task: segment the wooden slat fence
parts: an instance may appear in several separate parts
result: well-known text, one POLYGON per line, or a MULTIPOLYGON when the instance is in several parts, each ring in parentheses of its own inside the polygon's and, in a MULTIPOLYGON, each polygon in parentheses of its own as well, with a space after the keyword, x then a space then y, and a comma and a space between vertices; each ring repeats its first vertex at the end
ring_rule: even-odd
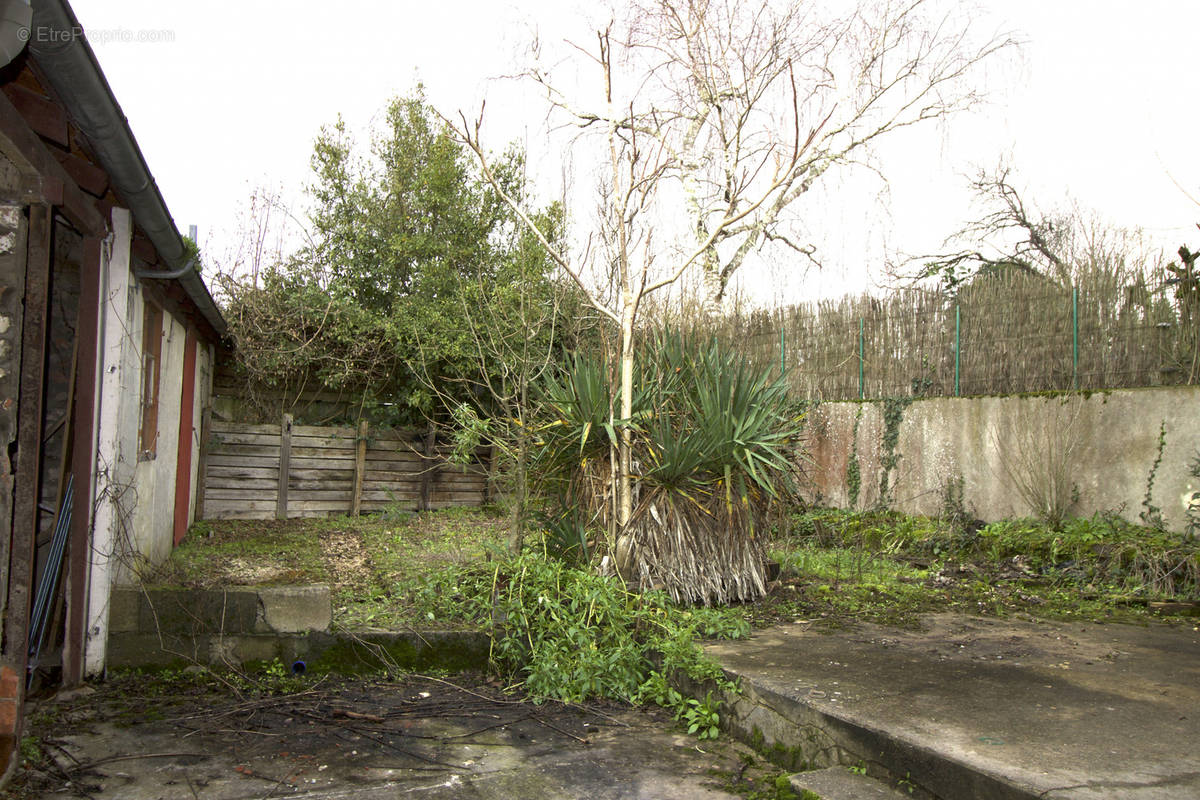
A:
POLYGON ((358 428, 294 426, 289 414, 277 425, 212 421, 203 448, 203 503, 196 516, 206 519, 254 519, 310 517, 376 511, 391 507, 414 511, 483 504, 488 500, 487 451, 481 447, 473 463, 466 467, 448 463, 445 458, 450 448, 426 431, 371 429, 363 422, 358 428))

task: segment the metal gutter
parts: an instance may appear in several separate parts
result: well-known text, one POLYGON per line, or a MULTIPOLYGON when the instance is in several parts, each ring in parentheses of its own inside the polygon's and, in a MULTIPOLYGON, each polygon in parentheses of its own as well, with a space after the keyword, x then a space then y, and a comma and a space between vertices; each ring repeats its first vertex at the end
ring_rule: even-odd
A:
POLYGON ((116 192, 129 208, 137 222, 164 261, 175 268, 165 273, 148 273, 141 277, 177 278, 181 286, 219 336, 227 335, 227 325, 199 274, 193 269, 183 269, 190 264, 182 239, 116 99, 74 14, 65 0, 33 0, 33 32, 29 44, 31 52, 57 95, 66 106, 72 119, 91 145, 95 155, 108 174, 116 192))

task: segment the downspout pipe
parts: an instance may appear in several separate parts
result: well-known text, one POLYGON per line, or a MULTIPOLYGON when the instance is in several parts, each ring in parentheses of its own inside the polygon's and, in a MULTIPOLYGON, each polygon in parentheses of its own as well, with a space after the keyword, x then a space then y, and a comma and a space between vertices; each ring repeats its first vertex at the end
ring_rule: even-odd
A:
POLYGON ((172 271, 167 271, 143 269, 133 269, 134 276, 140 279, 172 280, 182 278, 189 272, 194 272, 196 268, 196 259, 190 259, 184 266, 172 271))
POLYGON ((187 294, 219 336, 227 335, 227 326, 211 295, 189 259, 181 237, 117 101, 73 12, 64 0, 34 0, 30 50, 57 95, 67 107, 73 120, 87 139, 100 163, 108 173, 116 192, 129 208, 137 222, 164 261, 177 268, 166 272, 138 271, 139 278, 178 279, 187 294))

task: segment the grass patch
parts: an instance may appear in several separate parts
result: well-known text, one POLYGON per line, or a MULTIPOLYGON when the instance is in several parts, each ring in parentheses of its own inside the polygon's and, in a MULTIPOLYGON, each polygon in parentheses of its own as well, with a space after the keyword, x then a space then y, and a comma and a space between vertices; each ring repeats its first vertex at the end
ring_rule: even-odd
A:
POLYGON ((354 630, 463 627, 464 621, 449 618, 432 621, 412 604, 428 575, 486 562, 505 540, 504 522, 490 509, 457 508, 434 512, 388 514, 373 516, 282 520, 237 520, 196 522, 168 561, 147 580, 151 585, 205 588, 234 585, 329 584, 333 595, 335 627, 354 630))
POLYGON ((1049 618, 1139 621, 1150 616, 1147 603, 1160 600, 1200 600, 1200 544, 1170 533, 1132 524, 1113 515, 1069 519, 1056 529, 1026 518, 985 524, 904 515, 887 511, 857 512, 823 509, 792 515, 786 529, 774 537, 771 556, 782 565, 781 582, 766 603, 750 613, 761 623, 794 616, 837 624, 861 620, 911 626, 922 612, 947 611, 994 615, 1023 614, 1049 618))
MULTIPOLYGON (((1050 618, 1141 621, 1149 617, 1151 600, 1200 600, 1200 543, 1107 515, 1066 521, 1058 530, 1024 518, 985 525, 962 519, 927 518, 883 511, 859 512, 819 509, 792 515, 771 539, 770 556, 781 564, 780 579, 763 601, 718 612, 675 609, 703 637, 730 635, 731 625, 801 618, 835 626, 863 621, 913 626, 921 613, 944 611, 997 615, 1023 614, 1050 618)), ((198 522, 155 579, 155 583, 202 587, 237 584, 328 583, 333 591, 336 627, 353 630, 460 629, 492 626, 498 594, 507 589, 504 521, 488 510, 463 508, 434 512, 304 520, 198 522)), ((591 591, 584 583, 556 584, 556 594, 591 591)))

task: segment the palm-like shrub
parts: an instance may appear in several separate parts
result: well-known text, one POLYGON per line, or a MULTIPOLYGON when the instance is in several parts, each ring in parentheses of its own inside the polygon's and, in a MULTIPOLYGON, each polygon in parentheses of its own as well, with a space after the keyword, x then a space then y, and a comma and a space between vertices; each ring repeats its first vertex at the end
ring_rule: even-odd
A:
POLYGON ((650 340, 639 363, 632 420, 635 491, 633 513, 625 530, 617 531, 613 501, 617 432, 625 421, 614 418, 609 365, 577 357, 562 378, 546 386, 546 399, 553 416, 542 429, 541 468, 554 478, 560 503, 574 515, 610 533, 605 541, 621 575, 642 590, 664 588, 676 601, 708 603, 754 600, 766 591, 764 537, 769 503, 792 494, 799 455, 801 416, 790 413, 785 383, 770 371, 757 368, 715 342, 699 344, 669 331, 650 340))

